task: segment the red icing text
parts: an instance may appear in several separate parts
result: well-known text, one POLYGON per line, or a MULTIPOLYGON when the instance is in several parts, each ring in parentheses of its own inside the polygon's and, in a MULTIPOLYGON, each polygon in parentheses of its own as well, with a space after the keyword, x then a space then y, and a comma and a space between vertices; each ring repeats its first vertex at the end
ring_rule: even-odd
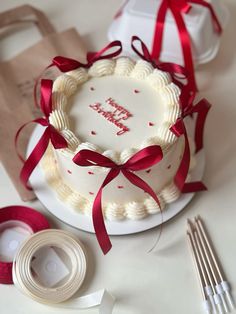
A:
POLYGON ((115 102, 112 98, 107 98, 109 99, 105 100, 105 105, 108 105, 112 107, 113 111, 106 110, 102 105, 101 103, 97 102, 88 106, 91 108, 95 111, 101 115, 108 121, 112 123, 117 126, 120 130, 115 134, 120 135, 121 135, 131 130, 130 129, 122 123, 122 120, 126 120, 131 117, 132 117, 132 114, 126 109, 115 102))

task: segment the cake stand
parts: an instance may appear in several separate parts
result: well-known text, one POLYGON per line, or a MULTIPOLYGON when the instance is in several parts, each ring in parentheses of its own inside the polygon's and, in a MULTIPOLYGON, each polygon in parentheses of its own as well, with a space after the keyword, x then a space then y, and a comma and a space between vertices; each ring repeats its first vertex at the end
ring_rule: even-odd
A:
MULTIPOLYGON (((30 182, 39 201, 55 216, 62 221, 76 228, 89 232, 94 233, 94 229, 92 221, 92 217, 81 214, 71 208, 56 197, 56 194, 46 181, 43 171, 40 166, 37 166, 30 178, 30 182)), ((166 206, 162 213, 160 213, 149 215, 145 218, 140 220, 135 220, 125 219, 121 221, 105 221, 108 235, 123 235, 141 232, 155 227, 172 218, 184 209, 184 208, 192 199, 195 193, 189 193, 187 194, 182 194, 178 200, 166 206)), ((191 173, 191 180, 201 180, 203 176, 205 167, 205 155, 203 150, 196 154, 197 165, 191 173)), ((34 130, 30 139, 27 151, 27 155, 29 155, 40 137, 42 133, 43 129, 39 124, 34 130)))

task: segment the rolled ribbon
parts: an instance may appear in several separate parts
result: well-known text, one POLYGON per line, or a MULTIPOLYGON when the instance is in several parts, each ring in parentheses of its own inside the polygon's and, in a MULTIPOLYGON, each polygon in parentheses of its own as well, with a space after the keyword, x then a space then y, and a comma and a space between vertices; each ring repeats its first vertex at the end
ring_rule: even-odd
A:
POLYGON ((209 10, 211 15, 213 24, 216 32, 220 33, 222 32, 222 28, 218 19, 211 4, 204 0, 162 0, 160 7, 158 9, 156 20, 152 49, 152 58, 157 61, 160 57, 162 47, 164 30, 166 15, 169 9, 170 10, 174 18, 177 27, 182 48, 183 55, 185 67, 188 71, 189 82, 188 84, 190 89, 195 93, 197 92, 197 86, 195 78, 193 60, 192 56, 191 41, 188 31, 183 18, 182 13, 186 14, 190 11, 191 7, 191 3, 194 3, 203 6, 209 10))
POLYGON ((25 295, 38 302, 49 305, 66 308, 83 309, 100 305, 99 314, 111 314, 114 304, 114 298, 104 289, 98 291, 82 297, 71 299, 81 286, 85 278, 87 265, 86 262, 86 258, 83 246, 73 234, 67 231, 52 229, 37 233, 23 243, 15 257, 13 265, 13 281, 17 288, 25 295), (40 284, 37 281, 32 274, 31 267, 32 258, 37 251, 46 246, 53 246, 58 248, 68 255, 71 262, 72 268, 67 280, 61 285, 57 287, 44 287, 40 284))
MULTIPOLYGON (((16 225, 18 222, 26 224, 28 226, 27 230, 31 233, 35 233, 42 230, 50 228, 50 226, 46 218, 40 213, 33 209, 29 207, 24 206, 20 206, 14 205, 16 206, 11 206, 5 207, 0 209, 0 224, 13 221, 16 225)), ((5 284, 13 284, 12 275, 12 262, 6 262, 0 261, 0 283, 5 284)))
POLYGON ((150 195, 157 203, 161 209, 160 203, 156 194, 150 186, 133 172, 147 169, 153 166, 162 160, 163 154, 160 146, 156 145, 152 145, 141 150, 128 159, 124 164, 117 164, 107 157, 96 152, 85 149, 79 151, 73 158, 73 162, 82 167, 93 166, 104 167, 110 169, 99 190, 94 200, 92 211, 93 223, 97 239, 104 254, 106 254, 112 247, 105 225, 102 210, 102 192, 105 187, 121 173, 134 185, 138 187, 150 195))
POLYGON ((184 150, 182 159, 179 167, 174 178, 174 182, 181 192, 185 193, 189 193, 194 192, 203 191, 207 189, 203 183, 199 181, 187 183, 185 182, 188 174, 190 163, 190 151, 188 137, 186 129, 184 122, 184 118, 197 112, 197 117, 195 129, 195 136, 196 152, 202 149, 203 145, 203 135, 204 127, 207 115, 208 112, 211 106, 209 102, 205 99, 200 100, 195 106, 191 106, 182 113, 182 117, 177 120, 177 121, 170 129, 177 137, 184 136, 185 142, 184 150))
POLYGON ((40 104, 42 112, 44 113, 44 117, 33 120, 25 124, 19 128, 16 134, 15 139, 15 145, 17 153, 19 157, 24 163, 23 167, 20 173, 20 178, 23 184, 29 189, 30 189, 27 183, 33 171, 43 156, 50 142, 51 142, 55 149, 65 148, 68 146, 67 142, 64 138, 49 122, 49 116, 52 111, 52 92, 53 80, 41 80, 41 102, 40 104), (21 132, 28 124, 33 122, 40 124, 46 128, 44 132, 33 150, 29 156, 25 162, 23 158, 18 151, 17 147, 19 136, 21 132))

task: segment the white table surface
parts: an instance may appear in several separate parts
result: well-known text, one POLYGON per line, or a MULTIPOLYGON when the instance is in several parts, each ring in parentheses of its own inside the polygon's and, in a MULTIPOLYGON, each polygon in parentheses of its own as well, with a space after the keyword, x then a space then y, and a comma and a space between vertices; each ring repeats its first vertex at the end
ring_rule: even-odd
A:
MULTIPOLYGON (((89 259, 89 270, 84 284, 79 294, 83 295, 104 287, 114 294, 117 299, 113 314, 153 314, 157 313, 174 314, 189 314, 202 313, 201 304, 201 295, 186 240, 186 218, 201 214, 205 221, 224 267, 225 272, 231 282, 234 296, 236 301, 236 247, 235 243, 236 233, 236 155, 235 134, 236 112, 236 46, 235 41, 236 19, 236 0, 225 0, 226 5, 230 8, 231 17, 229 25, 223 36, 220 51, 216 59, 210 63, 200 67, 197 71, 197 77, 202 96, 206 97, 213 105, 207 121, 205 132, 205 145, 207 165, 204 181, 207 185, 209 190, 196 196, 183 212, 169 222, 164 225, 164 231, 157 248, 151 253, 147 253, 157 236, 159 229, 155 229, 135 235, 112 237, 113 248, 109 254, 104 257, 99 248, 94 235, 89 234, 69 227, 52 217, 38 201, 26 204, 33 207, 42 212, 48 217, 53 227, 71 230, 76 233, 87 248, 89 259)), ((33 0, 27 2, 44 10, 48 15, 58 31, 74 26, 80 32, 89 49, 99 49, 107 42, 106 35, 107 29, 121 1, 115 0, 85 0, 71 1, 61 0, 41 1, 33 0)), ((69 313, 75 310, 56 309, 36 303, 25 297, 13 286, 0 285, 0 314, 40 314, 69 313)), ((1 207, 14 204, 23 204, 3 168, 0 164, 0 201, 1 207)), ((10 42, 6 41, 0 48, 0 59, 8 58, 19 52, 22 46, 17 36, 10 42)), ((0 3, 0 11, 25 3, 25 1, 18 0, 2 1, 0 3)), ((25 45, 29 45, 40 38, 35 35, 28 36, 29 32, 24 37, 25 45)), ((97 309, 75 312, 78 313, 98 313, 97 309)))

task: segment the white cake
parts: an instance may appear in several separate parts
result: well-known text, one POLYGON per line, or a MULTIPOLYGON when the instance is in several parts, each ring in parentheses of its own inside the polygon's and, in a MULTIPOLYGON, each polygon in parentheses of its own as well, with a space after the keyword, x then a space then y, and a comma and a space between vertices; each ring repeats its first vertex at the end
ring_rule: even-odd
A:
MULTIPOLYGON (((50 116, 50 123, 64 136, 68 143, 68 148, 56 150, 50 145, 42 163, 48 183, 52 186, 60 199, 72 208, 80 213, 91 214, 93 201, 109 169, 95 166, 89 167, 78 166, 72 159, 81 149, 89 149, 100 153, 108 157, 118 164, 124 164, 133 154, 150 145, 160 145, 163 152, 163 159, 158 163, 149 169, 138 171, 136 174, 152 187, 158 196, 162 209, 166 204, 174 201, 179 197, 180 193, 173 181, 181 159, 183 151, 184 141, 182 137, 177 138, 169 129, 176 121, 180 115, 179 96, 181 91, 172 82, 169 74, 153 68, 150 63, 140 60, 136 62, 126 57, 121 57, 117 59, 101 60, 94 63, 88 70, 81 68, 65 73, 56 79, 53 86, 53 111, 50 116)), ((140 189, 132 184, 120 173, 104 190, 102 201, 104 218, 110 220, 116 220, 125 218, 134 219, 140 219, 149 214, 155 214, 161 210, 154 200, 140 189)))

